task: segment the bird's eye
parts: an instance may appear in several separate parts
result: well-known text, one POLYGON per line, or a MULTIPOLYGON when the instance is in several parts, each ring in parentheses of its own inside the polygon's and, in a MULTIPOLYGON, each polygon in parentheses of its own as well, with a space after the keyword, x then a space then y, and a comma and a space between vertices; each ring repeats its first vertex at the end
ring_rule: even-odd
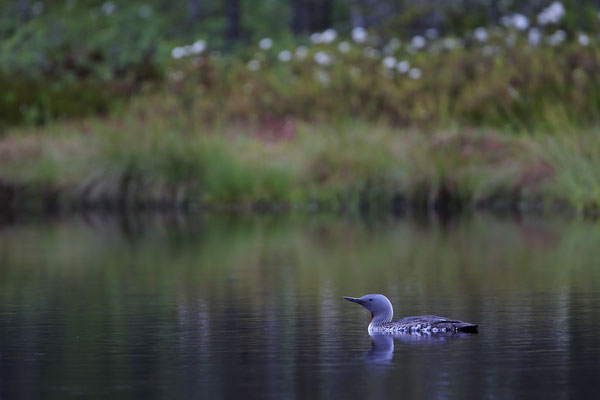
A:
POLYGON ((369 301, 373 301, 372 297, 371 299, 370 297, 369 301))

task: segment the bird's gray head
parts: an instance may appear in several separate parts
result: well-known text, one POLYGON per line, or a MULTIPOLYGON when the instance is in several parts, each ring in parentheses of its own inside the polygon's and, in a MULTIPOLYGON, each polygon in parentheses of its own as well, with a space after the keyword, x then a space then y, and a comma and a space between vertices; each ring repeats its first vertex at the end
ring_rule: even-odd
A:
POLYGON ((371 324, 379 324, 391 322, 393 315, 393 308, 391 303, 383 294, 368 294, 359 298, 347 297, 342 297, 347 300, 361 305, 371 312, 372 315, 371 324))

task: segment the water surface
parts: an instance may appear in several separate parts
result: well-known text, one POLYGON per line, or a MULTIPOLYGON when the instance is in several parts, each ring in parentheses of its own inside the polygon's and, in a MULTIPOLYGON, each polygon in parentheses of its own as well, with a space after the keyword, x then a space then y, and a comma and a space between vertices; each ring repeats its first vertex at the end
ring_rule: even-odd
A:
POLYGON ((409 219, 371 220, 313 217, 271 217, 235 218, 216 216, 208 217, 115 218, 95 217, 0 225, 0 399, 86 397, 101 398, 383 398, 402 395, 406 398, 499 398, 596 396, 600 387, 600 225, 590 222, 477 216, 444 222, 409 219), (410 336, 371 339, 367 333, 368 311, 340 297, 359 296, 371 292, 385 293, 395 306, 395 317, 422 314, 438 314, 481 324, 480 334, 446 337, 410 336))

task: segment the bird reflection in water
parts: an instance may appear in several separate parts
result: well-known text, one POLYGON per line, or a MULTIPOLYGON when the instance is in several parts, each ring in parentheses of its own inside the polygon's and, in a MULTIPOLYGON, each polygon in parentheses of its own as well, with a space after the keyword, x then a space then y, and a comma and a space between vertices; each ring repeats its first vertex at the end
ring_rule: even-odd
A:
POLYGON ((366 356, 366 361, 370 363, 381 364, 386 364, 390 363, 393 357, 394 347, 393 336, 389 335, 371 335, 371 348, 368 352, 366 356))
POLYGON ((447 333, 429 334, 410 334, 388 335, 378 334, 370 335, 371 343, 371 348, 367 353, 365 358, 368 363, 381 364, 389 364, 392 360, 395 346, 394 341, 410 346, 423 346, 440 345, 450 340, 471 337, 475 335, 461 332, 445 332, 447 333))

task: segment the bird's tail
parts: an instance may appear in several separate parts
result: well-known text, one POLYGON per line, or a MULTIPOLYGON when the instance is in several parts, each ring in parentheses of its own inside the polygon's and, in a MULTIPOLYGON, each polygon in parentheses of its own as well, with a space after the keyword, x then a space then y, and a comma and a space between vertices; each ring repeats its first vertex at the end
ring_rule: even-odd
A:
POLYGON ((457 326, 457 330, 462 332, 471 333, 477 333, 478 331, 478 324, 462 323, 457 326))

